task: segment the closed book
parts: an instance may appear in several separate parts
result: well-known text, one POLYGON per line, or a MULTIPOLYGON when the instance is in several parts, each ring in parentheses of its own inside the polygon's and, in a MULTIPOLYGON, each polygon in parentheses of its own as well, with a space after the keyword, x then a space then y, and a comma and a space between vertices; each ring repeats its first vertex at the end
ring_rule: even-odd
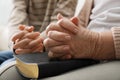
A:
POLYGON ((54 76, 62 74, 66 72, 74 70, 80 68, 90 65, 98 63, 99 62, 94 60, 88 59, 74 59, 64 60, 54 59, 50 59, 47 54, 47 52, 42 52, 44 53, 37 53, 25 54, 15 55, 16 61, 16 66, 20 74, 25 77, 30 78, 42 78, 54 76))

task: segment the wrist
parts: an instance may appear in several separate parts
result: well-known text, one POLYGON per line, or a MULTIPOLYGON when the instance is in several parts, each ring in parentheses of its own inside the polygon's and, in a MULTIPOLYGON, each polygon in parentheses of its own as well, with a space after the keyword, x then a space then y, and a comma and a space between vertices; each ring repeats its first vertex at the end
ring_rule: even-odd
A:
POLYGON ((99 33, 97 44, 97 45, 96 49, 97 47, 96 52, 97 58, 101 60, 108 60, 115 59, 115 55, 114 44, 113 40, 112 33, 111 31, 105 31, 107 32, 103 32, 99 33))

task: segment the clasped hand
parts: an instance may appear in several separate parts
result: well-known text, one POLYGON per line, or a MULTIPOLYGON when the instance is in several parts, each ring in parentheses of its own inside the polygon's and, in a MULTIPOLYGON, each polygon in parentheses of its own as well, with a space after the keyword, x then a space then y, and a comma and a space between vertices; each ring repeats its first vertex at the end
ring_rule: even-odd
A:
POLYGON ((100 37, 99 33, 94 32, 90 31, 79 24, 79 20, 75 17, 74 17, 70 20, 65 18, 60 15, 58 15, 58 19, 59 19, 57 23, 53 23, 48 26, 46 30, 46 35, 47 33, 48 38, 44 40, 44 44, 47 50, 49 50, 49 51, 48 55, 52 58, 68 59, 75 58, 85 58, 96 59, 98 57, 97 53, 98 53, 100 48, 97 45, 100 39, 100 37))
POLYGON ((15 53, 18 54, 30 53, 35 52, 41 52, 43 49, 43 43, 42 45, 43 40, 40 36, 40 33, 38 32, 34 32, 34 27, 33 26, 29 27, 23 26, 25 25, 20 25, 19 28, 20 32, 16 34, 12 37, 12 40, 14 43, 13 49, 15 49, 15 53))

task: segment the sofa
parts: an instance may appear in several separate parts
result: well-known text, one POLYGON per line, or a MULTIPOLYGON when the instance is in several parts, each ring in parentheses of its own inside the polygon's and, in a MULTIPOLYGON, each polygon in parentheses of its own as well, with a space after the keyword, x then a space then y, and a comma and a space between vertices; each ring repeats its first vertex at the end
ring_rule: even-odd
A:
POLYGON ((6 27, 0 26, 0 51, 3 50, 9 50, 8 43, 8 28, 6 27))
POLYGON ((0 51, 7 50, 9 50, 8 43, 8 28, 3 26, 0 26, 0 51))

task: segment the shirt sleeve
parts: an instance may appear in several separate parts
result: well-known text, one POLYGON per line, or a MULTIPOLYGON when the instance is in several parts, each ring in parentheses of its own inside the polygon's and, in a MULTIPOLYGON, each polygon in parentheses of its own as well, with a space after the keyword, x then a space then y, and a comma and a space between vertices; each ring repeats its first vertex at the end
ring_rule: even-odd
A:
POLYGON ((27 17, 27 11, 26 13, 27 9, 26 11, 27 7, 26 9, 27 5, 27 1, 26 3, 27 0, 13 0, 12 4, 13 4, 12 10, 8 21, 8 25, 7 25, 9 30, 8 34, 9 40, 9 44, 8 44, 10 48, 12 43, 11 42, 11 38, 13 34, 19 31, 18 26, 18 25, 23 24, 27 25, 28 22, 27 17))
POLYGON ((56 17, 59 12, 61 14, 65 17, 70 18, 74 16, 75 11, 77 4, 77 0, 58 0, 56 7, 51 17, 51 22, 56 22, 57 20, 57 19, 56 17))
POLYGON ((112 31, 114 43, 115 47, 116 59, 120 59, 120 27, 112 27, 111 29, 112 31))
MULTIPOLYGON (((50 23, 54 23, 58 21, 57 18, 57 14, 59 13, 63 15, 64 17, 69 18, 73 17, 75 13, 76 8, 78 0, 56 0, 55 4, 56 4, 54 8, 53 12, 50 18, 50 23)), ((45 39, 46 34, 43 33, 42 35, 44 36, 45 39)), ((46 26, 45 25, 44 29, 41 29, 42 31, 45 30, 46 26)), ((51 1, 52 3, 52 0, 51 1)))

